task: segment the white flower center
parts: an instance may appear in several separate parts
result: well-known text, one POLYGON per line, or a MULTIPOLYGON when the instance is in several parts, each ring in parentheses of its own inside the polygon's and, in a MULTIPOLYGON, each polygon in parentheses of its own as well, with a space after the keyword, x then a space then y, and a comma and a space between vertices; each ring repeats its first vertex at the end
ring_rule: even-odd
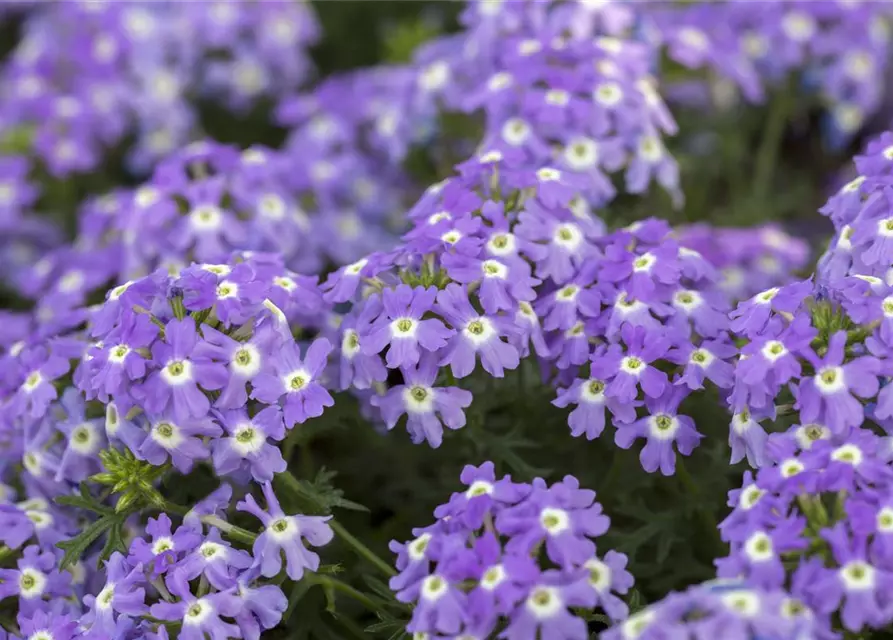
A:
POLYGON ((447 581, 440 576, 435 574, 425 578, 422 584, 421 591, 421 597, 430 602, 438 601, 448 591, 449 585, 447 581))
POLYGON ((46 585, 47 579, 44 573, 36 569, 28 567, 22 570, 19 579, 19 589, 20 597, 24 599, 30 599, 39 597, 42 595, 46 585))
POLYGON ((832 452, 831 457, 833 460, 846 463, 856 467, 861 463, 864 457, 863 452, 856 445, 849 443, 851 444, 845 444, 837 448, 832 452))
POLYGON ((600 593, 606 592, 609 588, 611 584, 612 572, 611 568, 607 564, 596 558, 592 558, 583 565, 589 572, 589 576, 588 580, 594 589, 600 593))
POLYGON ((746 541, 744 545, 744 550, 749 559, 753 562, 763 562, 774 558, 774 550, 771 538, 765 532, 759 531, 751 535, 746 541))
POLYGON ((220 209, 212 205, 200 205, 192 210, 190 214, 190 224, 196 230, 201 232, 216 231, 222 226, 223 219, 223 215, 220 209))
POLYGON ((862 561, 854 560, 841 567, 840 572, 840 576, 846 590, 849 591, 866 591, 874 589, 876 581, 876 571, 872 566, 862 561))
POLYGON ((434 410, 435 390, 431 387, 417 385, 405 387, 402 393, 405 407, 407 413, 418 414, 426 414, 430 413, 434 410))
POLYGON ((842 367, 827 367, 819 371, 814 377, 815 383, 819 391, 825 395, 834 394, 846 389, 844 377, 844 371, 842 367))
POLYGON ((171 360, 161 371, 161 378, 170 386, 178 386, 186 383, 192 380, 192 363, 188 360, 171 360))
POLYGON ((466 326, 463 330, 463 334, 473 345, 478 346, 485 344, 491 340, 496 333, 495 329, 488 318, 481 316, 468 322, 466 326))
POLYGON ((595 167, 599 160, 597 143, 590 138, 584 137, 575 138, 565 147, 563 155, 565 163, 572 169, 577 171, 581 171, 595 167))
POLYGON ((467 498, 472 498, 492 494, 494 490, 494 486, 489 482, 481 480, 475 480, 465 493, 467 498))
POLYGON ((565 510, 551 507, 546 507, 540 513, 540 523, 549 535, 558 535, 569 529, 571 524, 569 515, 565 510))
POLYGON ((506 576, 505 570, 501 564, 490 567, 484 572, 480 580, 480 586, 487 591, 492 591, 497 587, 505 580, 506 576))
POLYGON ((154 441, 167 450, 175 449, 179 444, 183 442, 184 438, 178 426, 168 421, 163 421, 154 425, 152 429, 151 436, 154 441))
POLYGON ((552 618, 564 609, 564 605, 561 598, 560 593, 557 588, 546 586, 537 586, 527 599, 526 604, 527 609, 535 618, 540 620, 552 618))

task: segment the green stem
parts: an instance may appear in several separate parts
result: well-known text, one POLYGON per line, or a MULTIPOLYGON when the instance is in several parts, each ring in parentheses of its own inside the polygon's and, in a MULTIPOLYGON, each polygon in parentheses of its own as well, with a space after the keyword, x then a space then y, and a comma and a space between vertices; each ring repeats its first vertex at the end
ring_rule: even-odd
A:
POLYGON ((758 151, 753 190, 753 194, 758 203, 764 203, 777 165, 784 130, 789 118, 791 105, 790 92, 787 87, 782 87, 774 97, 758 151))
POLYGON ((331 588, 344 594, 362 604, 368 609, 373 612, 379 611, 382 608, 370 598, 350 585, 337 579, 316 574, 307 574, 306 577, 312 584, 317 584, 325 588, 331 588))
MULTIPOLYGON (((201 521, 209 526, 216 527, 225 535, 232 540, 241 542, 249 546, 253 544, 257 537, 257 534, 237 526, 233 525, 216 515, 211 514, 199 517, 201 521)), ((182 516, 186 516, 191 510, 188 508, 168 501, 164 501, 157 509, 182 516)))
POLYGON ((328 523, 339 538, 353 548, 356 553, 368 561, 385 574, 390 577, 394 577, 397 573, 392 566, 383 560, 363 543, 344 528, 340 523, 335 520, 330 520, 328 523))
POLYGON ((2 562, 13 555, 14 555, 15 551, 7 546, 3 545, 4 546, 0 546, 0 562, 2 562))

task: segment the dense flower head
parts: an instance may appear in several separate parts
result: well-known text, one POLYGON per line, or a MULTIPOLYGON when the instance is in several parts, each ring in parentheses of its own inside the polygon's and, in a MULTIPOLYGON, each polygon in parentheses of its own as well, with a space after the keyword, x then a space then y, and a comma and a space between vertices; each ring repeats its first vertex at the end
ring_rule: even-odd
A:
POLYGON ((400 573, 389 582, 399 601, 414 603, 413 615, 407 629, 410 633, 485 638, 499 628, 508 640, 534 637, 539 632, 544 638, 558 635, 573 640, 588 638, 586 623, 576 614, 581 610, 603 609, 614 621, 627 617, 627 605, 617 596, 626 593, 634 581, 626 570, 627 556, 613 551, 597 553, 594 539, 608 531, 609 523, 592 491, 581 489, 576 479, 570 476, 550 486, 539 477, 530 484, 515 484, 508 475, 497 480, 493 463, 487 462, 478 467, 467 465, 460 476, 465 488, 434 512, 438 520, 431 526, 413 530, 415 538, 405 543, 391 542, 400 573))
POLYGON ((682 639, 711 637, 718 633, 724 638, 739 640, 758 638, 765 640, 798 640, 816 637, 817 624, 813 613, 800 602, 781 589, 761 587, 751 582, 735 580, 717 580, 693 586, 683 592, 673 592, 660 601, 634 613, 626 620, 600 636, 605 640, 656 640, 669 637, 682 639))
POLYGON ((734 382, 727 398, 733 417, 730 433, 733 463, 745 457, 751 465, 760 466, 766 462, 766 432, 760 422, 767 419, 774 420, 780 413, 793 416, 793 422, 826 430, 836 438, 845 437, 853 427, 889 432, 891 412, 889 385, 891 325, 886 314, 887 286, 875 278, 863 276, 849 276, 837 280, 833 286, 817 285, 808 280, 768 289, 741 303, 732 314, 732 327, 742 355, 735 365, 734 382))
POLYGON ((21 38, 0 69, 0 86, 4 87, 0 118, 5 127, 28 129, 33 152, 53 174, 61 176, 95 169, 106 153, 132 136, 135 140, 128 159, 135 170, 144 171, 154 160, 190 140, 201 123, 192 95, 218 99, 232 109, 243 110, 261 101, 293 90, 306 79, 310 65, 305 49, 315 42, 318 29, 313 11, 304 3, 257 3, 225 1, 200 8, 191 4, 144 2, 122 4, 85 2, 34 6, 23 17, 21 38), (70 64, 77 64, 76 76, 67 71, 70 64))
POLYGON ((368 400, 390 429, 404 416, 413 441, 440 446, 444 426, 453 430, 465 426, 465 410, 473 399, 458 381, 477 370, 478 358, 484 372, 499 379, 533 353, 539 359, 547 379, 559 386, 558 406, 579 405, 568 418, 573 434, 596 438, 605 426, 605 407, 611 412, 615 424, 630 426, 617 432, 617 443, 628 448, 639 436, 647 440, 642 462, 649 471, 674 472, 673 445, 687 455, 701 438, 690 419, 676 411, 687 395, 708 382, 724 389, 732 385, 731 357, 738 351, 728 337, 728 293, 721 287, 717 268, 697 251, 680 245, 666 222, 651 218, 609 233, 591 211, 573 181, 561 185, 562 172, 530 171, 499 156, 484 154, 458 166, 459 174, 430 188, 408 213, 414 225, 393 252, 372 254, 333 273, 322 287, 331 303, 350 303, 339 328, 341 386, 358 390, 374 389, 368 400), (388 370, 398 370, 403 383, 388 377, 388 370), (644 406, 648 413, 637 421, 636 406, 644 406))
POLYGON ((884 439, 865 429, 855 428, 842 435, 824 434, 819 427, 811 426, 804 430, 796 426, 788 433, 772 435, 766 450, 770 462, 753 477, 746 477, 743 488, 730 492, 729 503, 733 510, 720 527, 723 539, 731 544, 730 556, 717 561, 719 576, 744 578, 754 585, 766 589, 785 589, 815 612, 827 631, 831 615, 839 615, 844 627, 853 632, 890 624, 889 592, 893 577, 888 541, 893 485, 893 475, 884 452, 884 439))
MULTIPOLYGON (((676 63, 691 69, 707 69, 711 73, 707 86, 684 82, 678 93, 689 98, 696 95, 701 101, 722 100, 728 103, 729 92, 722 85, 730 85, 751 102, 763 101, 769 92, 791 90, 784 85, 799 81, 801 91, 812 94, 823 109, 828 138, 834 144, 848 141, 881 107, 890 40, 890 8, 884 3, 855 3, 843 1, 803 2, 792 0, 756 5, 737 0, 729 2, 643 5, 647 37, 676 63)), ((674 87, 668 87, 667 94, 673 97, 674 87)))
POLYGON ((768 224, 750 228, 712 227, 705 224, 696 224, 675 230, 679 243, 684 247, 698 251, 711 265, 720 270, 719 288, 733 300, 742 300, 772 287, 788 283, 794 274, 806 267, 810 254, 809 244, 804 240, 788 233, 775 224, 768 224))
POLYGON ((545 167, 566 173, 569 179, 580 179, 583 194, 594 204, 601 205, 614 198, 615 188, 608 176, 623 171, 626 192, 642 193, 653 180, 679 200, 678 166, 665 147, 662 136, 675 133, 676 125, 656 91, 656 82, 650 73, 649 47, 630 38, 617 37, 624 24, 630 23, 630 10, 614 4, 606 8, 593 8, 587 3, 482 3, 471 5, 463 15, 466 30, 454 37, 430 43, 416 55, 420 88, 438 98, 449 109, 467 112, 484 111, 486 119, 481 149, 511 157, 515 163, 538 169, 545 167))
POLYGON ((849 179, 829 200, 819 211, 830 218, 834 226, 835 233, 827 251, 820 259, 817 272, 822 281, 831 284, 846 276, 867 276, 890 282, 890 266, 893 262, 892 244, 889 239, 893 231, 893 159, 893 133, 885 132, 868 142, 862 154, 855 157, 856 176, 849 179))

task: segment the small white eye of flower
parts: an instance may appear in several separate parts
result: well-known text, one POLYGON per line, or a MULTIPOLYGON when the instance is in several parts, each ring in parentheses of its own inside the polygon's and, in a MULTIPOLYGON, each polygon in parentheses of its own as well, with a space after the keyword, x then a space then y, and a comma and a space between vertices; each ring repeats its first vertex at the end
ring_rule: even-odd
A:
POLYGON ((674 416, 667 414, 660 413, 648 417, 649 429, 651 436, 659 440, 668 440, 674 437, 679 428, 679 420, 674 416))
POLYGON ((765 532, 759 531, 754 533, 745 541, 744 548, 745 553, 752 562, 764 562, 775 557, 773 544, 771 539, 765 532))
POLYGON ((405 407, 407 413, 420 414, 428 414, 434 411, 435 392, 435 388, 419 385, 405 387, 402 393, 405 407))
POLYGON ((565 608, 559 590, 553 587, 543 586, 537 586, 531 593, 526 602, 526 606, 529 612, 537 619, 543 620, 551 618, 556 615, 565 608))
POLYGON ((876 570, 866 562, 854 560, 841 567, 839 573, 847 591, 868 591, 874 589, 876 581, 876 570))
POLYGON ((562 509, 547 507, 540 512, 540 522, 543 528, 551 535, 558 535, 569 529, 571 524, 570 517, 567 512, 562 509))
POLYGON ((599 160, 597 143, 590 138, 584 137, 578 137, 571 140, 565 148, 563 155, 565 163, 572 169, 576 171, 580 171, 591 168, 597 165, 599 160))
POLYGON ((408 544, 407 547, 408 554, 411 560, 418 561, 424 558, 429 543, 432 537, 430 533, 423 533, 423 534, 408 544))
POLYGON ((493 484, 482 480, 475 480, 465 493, 467 498, 472 498, 492 494, 495 488, 494 488, 493 484))
POLYGON ((556 226, 553 236, 553 242, 566 249, 572 252, 576 250, 583 241, 583 236, 579 229, 575 224, 569 223, 564 223, 556 226))
POLYGON ((638 153, 641 158, 648 162, 654 163, 660 161, 664 156, 664 149, 663 144, 660 139, 652 135, 645 135, 639 140, 638 153))
POLYGON ((849 464, 855 467, 860 465, 864 457, 863 452, 856 445, 849 443, 850 444, 845 444, 837 448, 832 452, 831 457, 833 460, 849 464))
POLYGON ((511 118, 504 123, 501 132, 502 139, 507 143, 513 146, 520 146, 529 139, 531 132, 531 127, 526 121, 520 118, 511 118))
POLYGON ((491 321, 487 317, 480 316, 468 322, 463 330, 463 335, 475 345, 478 346, 489 342, 496 333, 491 321))
POLYGON ((487 86, 490 91, 500 91, 507 88, 512 85, 513 81, 512 75, 506 72, 498 72, 489 78, 487 86))
POLYGON ((816 25, 814 20, 810 15, 796 11, 789 11, 782 19, 782 29, 789 38, 797 42, 806 42, 812 37, 816 29, 816 25))
POLYGON ((19 589, 20 597, 24 599, 30 599, 42 596, 48 578, 40 571, 36 569, 28 567, 23 569, 20 574, 19 581, 19 589))
POLYGON ((442 577, 435 574, 425 578, 422 584, 421 591, 421 597, 425 600, 431 602, 439 600, 449 590, 449 583, 442 577))
POLYGON ((222 225, 223 219, 223 215, 218 207, 211 205, 199 205, 193 209, 190 215, 190 223, 193 228, 198 231, 211 231, 218 230, 222 225))
POLYGON ((766 492, 755 485, 749 485, 740 492, 738 499, 739 507, 745 510, 748 510, 752 508, 758 503, 765 493, 766 492))
POLYGON ((736 590, 734 591, 726 592, 721 595, 722 602, 729 608, 733 610, 743 617, 752 617, 760 612, 760 602, 759 598, 755 593, 745 590, 736 590))
POLYGON ((431 92, 441 89, 446 85, 450 77, 450 67, 445 61, 439 60, 432 63, 423 69, 419 77, 419 84, 423 90, 431 92))
POLYGON ((480 586, 487 591, 491 591, 504 581, 506 577, 506 573, 502 565, 494 565, 487 569, 483 574, 480 580, 480 586))
POLYGON ((596 87, 593 92, 593 100, 600 105, 607 107, 613 107, 618 105, 623 99, 623 91, 617 83, 613 82, 603 82, 596 87))
POLYGON ((820 370, 814 377, 815 385, 823 395, 834 394, 846 389, 844 369, 839 367, 827 367, 820 370))

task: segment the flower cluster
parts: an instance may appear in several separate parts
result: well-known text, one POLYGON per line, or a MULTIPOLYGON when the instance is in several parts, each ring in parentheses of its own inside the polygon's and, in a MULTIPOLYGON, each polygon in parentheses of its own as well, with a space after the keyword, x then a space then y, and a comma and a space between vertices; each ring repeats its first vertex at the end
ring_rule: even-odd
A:
POLYGON ((516 484, 508 476, 496 480, 493 463, 487 462, 478 467, 467 465, 460 476, 467 490, 453 494, 449 502, 435 509, 436 523, 413 531, 415 538, 404 543, 391 542, 400 573, 389 583, 400 601, 414 603, 413 616, 406 630, 424 637, 488 637, 497 630, 508 640, 536 637, 563 637, 569 640, 583 640, 589 637, 586 623, 579 615, 580 610, 602 609, 615 621, 627 616, 627 607, 617 595, 626 593, 634 581, 625 569, 627 557, 614 551, 597 554, 594 539, 608 531, 609 523, 592 491, 580 489, 577 480, 570 476, 550 486, 540 478, 529 484, 516 484))
POLYGON ((810 606, 827 634, 831 616, 839 616, 844 628, 856 633, 867 628, 881 628, 891 623, 890 587, 893 582, 889 538, 893 525, 893 471, 889 465, 889 442, 867 430, 854 427, 836 438, 813 424, 771 436, 766 452, 771 462, 759 470, 755 478, 747 474, 743 487, 729 493, 730 514, 719 526, 724 539, 732 545, 729 557, 717 561, 719 576, 746 578, 750 583, 765 589, 787 588, 792 596, 810 606))
POLYGON ((24 16, 22 38, 0 69, 0 84, 3 88, 0 104, 0 120, 7 129, 29 129, 33 151, 53 174, 62 175, 94 169, 106 152, 132 135, 136 140, 129 157, 133 167, 142 172, 161 156, 189 141, 199 124, 194 98, 215 97, 240 110, 266 96, 273 97, 295 89, 307 76, 310 63, 305 51, 316 39, 318 27, 311 9, 304 3, 222 1, 207 5, 145 2, 129 3, 80 2, 34 7, 24 16), (79 72, 70 73, 73 64, 79 72))
POLYGON ((711 637, 718 632, 724 637, 740 639, 757 638, 764 640, 803 640, 816 637, 816 625, 813 613, 800 602, 778 589, 763 589, 750 583, 731 580, 718 580, 694 586, 683 592, 672 593, 659 602, 631 615, 626 621, 601 635, 604 640, 656 640, 669 637, 682 639, 711 637))
MULTIPOLYGON (((848 141, 881 106, 890 42, 890 9, 885 3, 819 2, 786 1, 755 6, 745 1, 672 5, 661 4, 643 5, 649 40, 675 62, 689 68, 706 68, 719 80, 733 85, 750 101, 763 101, 765 88, 784 90, 784 83, 799 82, 805 91, 814 95, 826 112, 826 124, 831 141, 838 143, 848 141)), ((703 84, 685 81, 679 92, 680 96, 710 101, 703 84)), ((727 94, 714 88, 713 96, 727 94)))
POLYGON ((675 133, 676 125, 656 91, 656 82, 651 75, 649 48, 630 39, 612 37, 633 19, 630 9, 614 6, 603 9, 584 2, 540 3, 481 2, 470 5, 461 16, 465 29, 459 36, 429 43, 416 56, 419 92, 427 101, 439 100, 446 108, 465 112, 484 111, 486 121, 480 148, 487 154, 501 154, 511 165, 560 170, 579 183, 579 190, 593 205, 601 205, 612 199, 616 190, 608 176, 624 170, 626 192, 643 193, 654 179, 679 201, 678 166, 664 146, 663 135, 675 133))
POLYGON ((675 233, 681 246, 697 251, 720 272, 719 288, 734 301, 746 299, 764 290, 790 282, 793 274, 805 268, 810 257, 810 249, 807 242, 786 232, 777 225, 769 224, 749 228, 715 227, 704 224, 697 224, 677 229, 675 233))
POLYGON ((840 188, 819 211, 830 218, 834 226, 835 234, 826 253, 820 259, 817 272, 821 281, 832 284, 842 277, 860 275, 890 281, 890 266, 893 262, 893 244, 889 239, 893 234, 893 133, 885 132, 868 143, 864 153, 855 157, 854 161, 857 175, 840 188))

